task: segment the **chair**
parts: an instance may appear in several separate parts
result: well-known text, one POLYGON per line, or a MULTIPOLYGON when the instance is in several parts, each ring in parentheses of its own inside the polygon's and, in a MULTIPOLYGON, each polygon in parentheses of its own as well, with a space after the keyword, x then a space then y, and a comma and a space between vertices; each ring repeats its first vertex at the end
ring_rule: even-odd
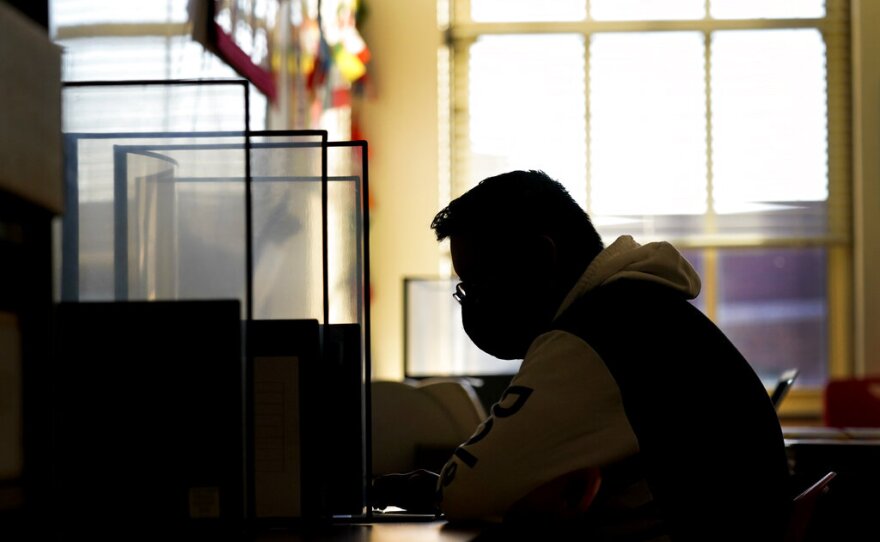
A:
POLYGON ((880 427, 880 377, 839 379, 831 380, 824 389, 824 421, 827 426, 836 427, 880 427))
POLYGON ((788 529, 785 538, 785 542, 805 542, 820 499, 829 490, 829 484, 838 474, 831 470, 820 479, 794 498, 788 529))
POLYGON ((470 437, 478 426, 487 416, 486 412, 476 392, 466 379, 450 377, 433 377, 421 380, 415 383, 416 387, 428 393, 440 401, 444 408, 454 420, 460 431, 470 437))
POLYGON ((781 374, 771 395, 771 401, 777 411, 778 411, 783 400, 790 390, 799 373, 798 369, 794 368, 785 371, 781 374))
POLYGON ((457 446, 472 436, 481 421, 482 408, 473 390, 467 383, 449 379, 421 384, 396 381, 374 381, 371 386, 372 402, 372 463, 374 475, 408 472, 417 469, 439 470, 457 446))

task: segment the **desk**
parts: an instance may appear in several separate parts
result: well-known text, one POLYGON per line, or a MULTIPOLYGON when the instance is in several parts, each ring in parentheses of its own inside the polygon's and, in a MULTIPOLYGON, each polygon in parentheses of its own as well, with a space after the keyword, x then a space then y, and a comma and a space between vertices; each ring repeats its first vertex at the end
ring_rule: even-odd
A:
POLYGON ((802 427, 791 426, 782 428, 783 436, 786 441, 817 440, 835 440, 858 441, 880 441, 880 428, 841 428, 818 426, 808 426, 802 427))
POLYGON ((831 484, 829 493, 823 499, 817 518, 818 540, 875 541, 879 539, 875 515, 880 507, 880 433, 876 429, 792 428, 784 431, 786 446, 796 491, 802 490, 828 472, 833 470, 839 475, 831 484))
POLYGON ((186 542, 486 542, 508 540, 491 536, 494 532, 488 523, 484 528, 477 525, 452 526, 444 520, 384 523, 344 523, 301 525, 292 525, 287 527, 246 529, 233 527, 213 526, 208 528, 173 525, 160 525, 125 522, 119 522, 79 525, 69 528, 22 525, 22 529, 8 530, 8 525, 0 525, 0 540, 9 532, 11 540, 53 540, 59 542, 72 542, 82 540, 96 542, 180 540, 186 542))
POLYGON ((332 525, 280 532, 265 532, 246 539, 252 542, 501 542, 524 541, 580 542, 591 539, 583 529, 577 528, 569 529, 558 523, 530 525, 507 525, 496 523, 456 525, 441 521, 410 523, 388 523, 332 525))
POLYGON ((479 528, 463 528, 453 527, 443 520, 432 522, 359 524, 335 525, 312 528, 302 532, 288 532, 284 531, 263 533, 250 538, 255 542, 466 542, 474 540, 481 533, 479 528))

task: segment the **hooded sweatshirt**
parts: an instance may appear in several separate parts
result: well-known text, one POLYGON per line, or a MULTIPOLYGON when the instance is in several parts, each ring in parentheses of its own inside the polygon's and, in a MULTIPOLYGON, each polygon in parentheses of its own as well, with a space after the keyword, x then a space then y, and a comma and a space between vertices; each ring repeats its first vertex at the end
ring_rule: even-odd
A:
POLYGON ((441 473, 438 489, 442 509, 448 518, 499 518, 529 492, 563 475, 586 468, 600 468, 602 483, 589 512, 605 538, 634 540, 719 540, 747 536, 752 540, 777 535, 787 500, 787 467, 779 422, 765 389, 752 369, 716 326, 687 301, 698 296, 701 281, 692 266, 668 243, 639 244, 625 235, 597 255, 561 303, 550 329, 534 340, 510 385, 471 439, 459 447, 441 473), (747 493, 761 485, 765 496, 756 499, 747 493))

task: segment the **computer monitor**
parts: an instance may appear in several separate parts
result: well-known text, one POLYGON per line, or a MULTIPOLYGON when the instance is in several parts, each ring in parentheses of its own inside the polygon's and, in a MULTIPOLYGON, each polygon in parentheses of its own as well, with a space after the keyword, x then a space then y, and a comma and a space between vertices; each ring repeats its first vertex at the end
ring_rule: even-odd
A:
POLYGON ((487 411, 498 401, 513 375, 519 370, 520 361, 501 360, 482 351, 471 341, 462 327, 460 307, 452 296, 457 280, 452 278, 437 278, 411 277, 404 280, 404 311, 405 315, 404 338, 405 347, 404 364, 404 375, 408 378, 418 379, 432 377, 465 377, 472 384, 482 404, 487 411))
POLYGON ((105 302, 61 303, 57 308, 57 338, 52 373, 54 392, 54 505, 58 527, 64 535, 97 533, 122 526, 142 532, 173 527, 177 529, 235 529, 243 517, 243 362, 240 304, 237 300, 203 301, 105 302))
POLYGON ((405 349, 404 372, 407 377, 441 376, 472 376, 505 374, 514 375, 519 368, 519 362, 499 359, 478 349, 467 335, 462 326, 460 308, 452 296, 457 280, 444 278, 405 278, 404 283, 405 326, 404 333, 405 349))

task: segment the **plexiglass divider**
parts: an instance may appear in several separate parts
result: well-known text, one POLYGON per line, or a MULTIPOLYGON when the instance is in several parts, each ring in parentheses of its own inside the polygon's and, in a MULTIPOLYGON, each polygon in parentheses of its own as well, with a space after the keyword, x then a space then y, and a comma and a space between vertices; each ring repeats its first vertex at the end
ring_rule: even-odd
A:
MULTIPOLYGON (((247 83, 237 81, 155 81, 70 83, 64 88, 65 171, 67 206, 59 238, 60 268, 56 270, 61 301, 130 301, 240 299, 245 331, 265 321, 317 321, 320 325, 321 360, 296 369, 298 408, 286 414, 298 418, 288 429, 296 432, 301 448, 293 469, 340 473, 326 482, 304 476, 302 488, 285 488, 288 506, 263 506, 276 521, 369 514, 365 496, 369 481, 369 387, 370 373, 367 161, 366 142, 328 142, 326 130, 249 131, 247 83), (339 429, 330 444, 312 432, 331 420, 339 429), (335 451, 329 456, 309 447, 319 445, 335 451)), ((271 337, 284 326, 265 326, 255 337, 269 337, 264 345, 249 345, 246 334, 243 371, 246 400, 248 472, 276 464, 260 460, 273 454, 289 454, 258 431, 253 388, 255 358, 251 347, 263 353, 284 347, 284 337, 271 337)), ((255 518, 255 490, 252 476, 248 488, 248 518, 255 518)), ((303 347, 290 345, 288 354, 303 347)))
POLYGON ((371 379, 369 248, 368 148, 366 141, 328 142, 327 154, 328 174, 327 245, 328 249, 327 282, 330 299, 334 301, 329 304, 329 318, 339 329, 360 329, 359 335, 352 336, 352 340, 357 340, 356 348, 360 364, 338 363, 339 379, 360 384, 358 393, 330 405, 335 417, 347 428, 339 432, 340 438, 333 453, 338 454, 360 443, 364 451, 359 463, 340 457, 333 459, 333 463, 347 465, 348 469, 330 475, 338 477, 335 485, 349 489, 333 507, 350 510, 352 514, 372 516, 372 511, 367 502, 366 489, 370 487, 372 477, 371 436, 371 401, 369 384, 371 379))

